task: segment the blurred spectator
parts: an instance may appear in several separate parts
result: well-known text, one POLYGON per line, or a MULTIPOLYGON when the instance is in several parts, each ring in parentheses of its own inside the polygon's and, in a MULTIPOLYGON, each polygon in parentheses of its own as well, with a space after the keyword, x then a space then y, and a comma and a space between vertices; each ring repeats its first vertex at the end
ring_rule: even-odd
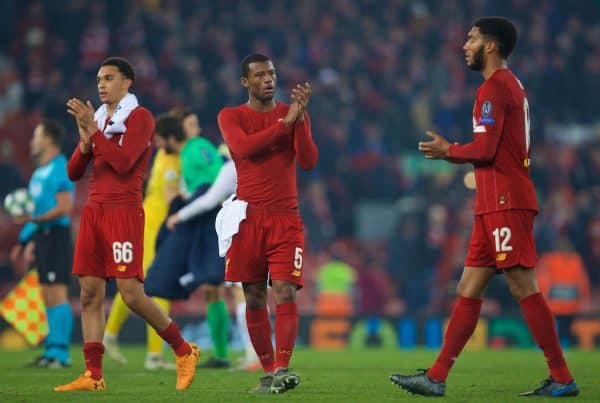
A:
POLYGON ((547 299, 549 307, 556 317, 560 339, 571 345, 573 341, 570 330, 571 324, 577 314, 590 311, 590 287, 587 273, 580 255, 573 251, 570 241, 565 237, 560 237, 552 252, 546 253, 540 256, 538 267, 538 281, 540 289, 547 299))
POLYGON ((13 62, 0 51, 0 126, 4 122, 6 117, 11 114, 14 114, 22 110, 23 105, 24 89, 17 70, 16 70, 13 62))
POLYGON ((317 269, 316 274, 316 295, 315 314, 323 316, 351 316, 354 312, 353 296, 356 279, 356 273, 354 268, 332 256, 328 261, 317 269))

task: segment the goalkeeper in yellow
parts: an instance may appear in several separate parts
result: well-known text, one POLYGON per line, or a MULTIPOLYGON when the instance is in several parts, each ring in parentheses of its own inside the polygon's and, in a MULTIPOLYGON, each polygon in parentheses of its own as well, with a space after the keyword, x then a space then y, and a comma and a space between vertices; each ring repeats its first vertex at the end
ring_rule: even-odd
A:
MULTIPOLYGON (((143 268, 145 275, 154 260, 156 239, 160 228, 167 216, 170 201, 178 194, 181 173, 180 168, 180 160, 177 151, 164 142, 164 136, 155 136, 155 142, 158 149, 150 172, 143 204, 145 213, 143 268)), ((112 305, 106 324, 103 342, 107 355, 115 361, 124 365, 127 361, 126 357, 120 352, 117 340, 118 334, 130 312, 118 292, 112 305)), ((175 364, 166 360, 163 356, 163 340, 151 326, 147 325, 147 353, 144 366, 147 370, 170 369, 175 369, 175 364)), ((152 299, 168 314, 170 306, 169 300, 155 297, 152 299)), ((156 119, 156 132, 161 132, 161 128, 165 114, 156 119)), ((185 141, 182 137, 179 141, 185 141)), ((183 138, 183 133, 179 133, 183 138)))

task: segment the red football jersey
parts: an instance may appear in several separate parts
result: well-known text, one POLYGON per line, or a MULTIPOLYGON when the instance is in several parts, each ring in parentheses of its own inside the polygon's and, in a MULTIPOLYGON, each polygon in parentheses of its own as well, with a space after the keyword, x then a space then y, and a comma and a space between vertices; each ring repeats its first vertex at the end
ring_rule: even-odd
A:
POLYGON ((115 134, 109 139, 99 130, 92 135, 92 151, 86 154, 81 154, 79 145, 76 147, 68 163, 68 173, 71 180, 75 181, 81 178, 84 174, 89 161, 93 159, 91 175, 89 186, 88 201, 95 202, 121 204, 142 203, 142 186, 144 176, 152 150, 154 131, 154 119, 150 111, 142 107, 138 107, 133 110, 125 121, 126 132, 122 134, 115 134))
POLYGON ((530 177, 530 128, 528 99, 521 83, 509 69, 498 69, 478 88, 473 111, 473 129, 474 141, 466 144, 452 144, 449 149, 450 161, 460 163, 469 162, 474 164, 477 191, 474 209, 476 215, 497 211, 514 209, 539 210, 534 187, 530 177))
POLYGON ((308 114, 304 114, 304 121, 286 126, 278 120, 286 116, 290 105, 278 102, 273 110, 266 112, 255 111, 245 104, 235 107, 222 108, 218 116, 219 128, 234 160, 237 173, 237 197, 250 203, 276 209, 298 209, 296 175, 296 157, 302 169, 312 169, 316 163, 318 155, 317 148, 312 138, 311 126, 308 114))

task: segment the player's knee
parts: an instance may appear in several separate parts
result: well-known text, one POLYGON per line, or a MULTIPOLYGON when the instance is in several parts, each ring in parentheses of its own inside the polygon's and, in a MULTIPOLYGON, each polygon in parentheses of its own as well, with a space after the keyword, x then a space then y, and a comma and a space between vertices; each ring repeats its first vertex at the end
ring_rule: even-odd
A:
POLYGON ((521 300, 524 296, 525 293, 523 288, 518 284, 513 284, 509 283, 509 289, 511 294, 516 301, 521 300))
POLYGON ((142 295, 137 295, 140 293, 135 292, 135 291, 128 288, 124 288, 119 290, 123 299, 123 300, 127 306, 135 311, 141 300, 142 295))
POLYGON ((460 280, 457 286, 457 295, 468 298, 482 298, 483 296, 484 290, 469 282, 462 280, 460 280))
POLYGON ((256 294, 246 294, 246 304, 247 308, 253 310, 260 309, 266 306, 267 300, 266 295, 256 294))
POLYGON ((145 295, 143 285, 134 279, 117 279, 117 286, 118 290, 126 305, 131 309, 137 312, 136 307, 143 303, 147 296, 145 295))
POLYGON ((205 297, 206 303, 210 304, 213 303, 220 301, 221 299, 218 295, 214 294, 210 294, 212 295, 206 295, 205 297))
POLYGON ((246 303, 248 309, 260 309, 266 306, 267 302, 267 293, 259 290, 248 290, 244 292, 246 303))
POLYGON ((462 281, 459 281, 456 287, 456 289, 457 295, 461 295, 462 296, 467 297, 469 296, 465 294, 468 294, 469 286, 467 282, 460 280, 462 281))
POLYGON ((234 286, 230 287, 233 300, 234 304, 237 305, 242 303, 246 303, 246 302, 242 288, 234 286))
POLYGON ((83 308, 88 308, 92 307, 101 306, 104 302, 104 296, 102 290, 98 290, 94 288, 82 287, 80 293, 81 303, 83 308))
POLYGON ((506 275, 508 286, 510 291, 512 295, 516 300, 520 300, 540 291, 539 290, 536 279, 533 272, 526 272, 520 271, 509 271, 506 275))
POLYGON ((266 306, 267 302, 267 291, 266 284, 245 283, 243 287, 243 292, 246 303, 248 309, 260 309, 266 306))
POLYGON ((539 291, 536 286, 529 284, 509 283, 509 289, 514 299, 518 301, 531 295, 539 291))
POLYGON ((42 286, 42 293, 43 297, 46 307, 50 308, 54 306, 63 304, 68 302, 66 286, 53 285, 55 286, 42 286))
POLYGON ((210 285, 208 285, 203 288, 205 299, 207 303, 211 303, 219 301, 221 298, 218 287, 210 285))
POLYGON ((275 297, 277 303, 281 303, 294 302, 296 298, 296 288, 295 284, 287 283, 280 283, 273 286, 275 297))
POLYGON ((58 305, 61 305, 67 302, 67 299, 63 296, 59 294, 54 293, 51 293, 44 295, 44 301, 47 308, 51 308, 58 305))

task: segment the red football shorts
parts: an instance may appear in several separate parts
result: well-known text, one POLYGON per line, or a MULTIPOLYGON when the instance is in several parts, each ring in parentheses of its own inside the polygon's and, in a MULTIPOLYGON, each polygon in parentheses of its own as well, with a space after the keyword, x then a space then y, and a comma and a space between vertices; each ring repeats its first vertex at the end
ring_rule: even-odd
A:
POLYGON ((104 278, 137 278, 143 282, 143 270, 142 266, 143 252, 144 211, 141 205, 109 206, 102 204, 88 204, 83 209, 81 217, 74 255, 73 274, 81 276, 92 276, 104 278))
POLYGON ((535 211, 529 210, 504 210, 475 216, 465 264, 470 267, 494 267, 501 270, 518 266, 529 268, 535 268, 537 261, 537 255, 533 232, 533 224, 535 211))
POLYGON ((231 245, 226 255, 225 270, 225 280, 232 282, 264 282, 268 280, 282 280, 295 283, 300 289, 303 285, 302 278, 302 270, 304 243, 303 223, 297 211, 280 211, 266 210, 248 205, 246 219, 240 223, 239 232, 233 237, 231 245))

